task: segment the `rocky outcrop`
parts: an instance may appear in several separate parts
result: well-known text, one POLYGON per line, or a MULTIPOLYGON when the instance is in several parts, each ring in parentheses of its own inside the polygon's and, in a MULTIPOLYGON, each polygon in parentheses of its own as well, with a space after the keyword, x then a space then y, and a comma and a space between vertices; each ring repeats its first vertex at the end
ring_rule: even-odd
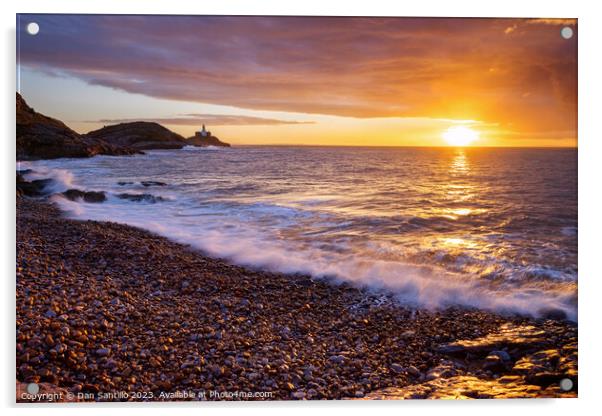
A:
POLYGON ((415 380, 415 384, 401 388, 390 387, 369 393, 363 399, 382 399, 389 400, 412 399, 447 399, 502 398, 567 397, 576 397, 578 392, 578 355, 576 327, 567 326, 559 322, 547 320, 540 326, 505 323, 499 329, 477 338, 460 340, 442 345, 434 350, 454 358, 440 360, 439 364, 424 373, 415 368, 407 367, 391 368, 398 374, 407 374, 415 380))
POLYGON ((90 157, 96 155, 129 155, 152 149, 180 149, 185 146, 190 145, 202 147, 210 146, 229 147, 230 145, 211 135, 205 137, 197 136, 187 139, 157 123, 140 121, 123 123, 104 127, 82 135, 76 132, 59 120, 51 118, 37 112, 29 106, 18 92, 16 98, 16 156, 18 160, 52 159, 66 157, 90 157))
POLYGON ((76 189, 70 189, 62 193, 67 199, 74 201, 82 200, 86 202, 93 203, 98 203, 106 201, 106 196, 104 192, 100 191, 84 191, 76 189))
POLYGON ((164 149, 179 149, 188 144, 186 140, 178 134, 173 132, 157 123, 139 121, 141 122, 131 122, 108 126, 102 128, 88 133, 84 136, 89 138, 100 139, 113 145, 119 146, 130 147, 137 150, 164 149))
POLYGON ((114 146, 98 139, 82 136, 68 127, 62 122, 39 113, 29 106, 19 93, 16 93, 16 158, 21 160, 51 159, 65 157, 89 157, 100 154, 113 155, 126 155, 135 153, 132 149, 120 146, 114 146))
POLYGON ((186 144, 195 146, 200 147, 214 146, 221 147, 230 147, 230 144, 220 141, 217 137, 213 136, 208 136, 204 137, 196 135, 187 139, 186 140, 186 144))
POLYGON ((25 180, 23 176, 25 174, 17 170, 16 179, 16 193, 17 197, 23 196, 36 197, 43 196, 47 194, 46 190, 53 180, 49 179, 41 179, 30 181, 25 180))
POLYGON ((116 195, 118 198, 135 202, 143 202, 154 203, 158 202, 165 201, 165 198, 149 194, 137 194, 124 193, 116 195))

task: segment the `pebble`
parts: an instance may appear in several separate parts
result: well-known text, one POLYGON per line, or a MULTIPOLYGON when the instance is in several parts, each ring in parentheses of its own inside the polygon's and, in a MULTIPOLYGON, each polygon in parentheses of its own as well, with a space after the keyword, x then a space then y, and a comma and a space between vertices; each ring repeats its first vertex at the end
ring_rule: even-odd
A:
POLYGON ((336 364, 341 364, 345 361, 345 357, 341 355, 332 355, 334 356, 330 356, 329 361, 332 362, 336 364))
POLYGON ((306 395, 306 393, 302 391, 296 391, 291 393, 291 397, 296 400, 301 400, 305 399, 306 395))
POLYGON ((404 369, 401 365, 397 363, 393 363, 390 368, 394 373, 399 374, 403 372, 404 370, 404 369))
POLYGON ((142 230, 118 224, 65 219, 51 204, 21 197, 17 202, 17 380, 21 382, 52 380, 71 391, 158 391, 212 390, 272 390, 274 399, 317 399, 370 398, 371 393, 387 388, 409 389, 411 385, 428 385, 432 391, 461 376, 468 387, 488 355, 499 357, 505 364, 496 377, 519 377, 507 383, 495 383, 496 391, 516 392, 519 383, 536 382, 538 388, 560 376, 568 376, 578 385, 576 326, 570 322, 500 316, 482 311, 451 308, 438 312, 410 310, 388 304, 355 310, 367 293, 349 286, 334 286, 323 280, 314 280, 311 285, 293 285, 289 276, 244 269, 194 252, 188 248, 142 230), (458 368, 441 364, 453 354, 458 368), (430 369, 426 383, 420 369, 430 369))
POLYGON ((96 354, 102 357, 107 356, 110 354, 111 350, 108 348, 101 348, 96 350, 96 354))
POLYGON ((422 374, 421 373, 420 370, 416 367, 412 365, 406 368, 407 372, 413 376, 418 377, 422 374))

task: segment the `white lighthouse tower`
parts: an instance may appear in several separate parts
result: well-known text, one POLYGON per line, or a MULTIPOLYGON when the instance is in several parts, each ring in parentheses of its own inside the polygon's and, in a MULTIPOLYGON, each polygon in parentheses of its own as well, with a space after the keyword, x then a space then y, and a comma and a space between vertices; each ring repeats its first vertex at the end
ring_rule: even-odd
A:
POLYGON ((203 137, 206 137, 210 135, 210 132, 206 130, 205 123, 204 125, 203 123, 202 128, 198 133, 203 137))

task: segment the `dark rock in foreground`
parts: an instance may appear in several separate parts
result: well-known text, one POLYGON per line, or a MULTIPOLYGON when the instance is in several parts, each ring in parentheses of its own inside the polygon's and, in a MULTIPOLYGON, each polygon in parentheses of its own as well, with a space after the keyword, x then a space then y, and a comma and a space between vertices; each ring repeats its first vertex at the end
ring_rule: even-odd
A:
POLYGON ((149 194, 133 194, 124 193, 116 195, 118 198, 135 202, 145 202, 154 203, 158 202, 165 201, 165 198, 149 194))
POLYGON ((67 199, 75 201, 80 200, 91 203, 98 203, 106 201, 106 196, 104 192, 96 191, 84 191, 76 189, 70 189, 62 193, 67 199))
POLYGON ((140 184, 146 187, 153 186, 164 186, 168 185, 164 182, 156 181, 141 181, 140 184))
POLYGON ((90 137, 85 137, 72 130, 60 121, 36 112, 28 105, 18 92, 16 98, 16 156, 18 160, 25 160, 48 159, 67 157, 89 157, 100 154, 109 155, 128 155, 136 152, 126 147, 112 145, 102 140, 90 137))
MULTIPOLYGON (((141 181, 140 184, 145 187, 158 186, 167 186, 167 183, 159 181, 141 181)), ((130 181, 119 181, 116 183, 120 186, 132 185, 136 184, 136 182, 130 181)))
POLYGON ((17 171, 16 180, 16 192, 17 196, 21 196, 38 197, 48 194, 47 190, 49 185, 52 183, 52 179, 41 179, 30 181, 25 180, 22 175, 19 171, 17 171))
POLYGON ((497 350, 505 348, 536 348, 542 345, 546 342, 544 331, 531 325, 519 326, 508 324, 504 324, 498 331, 476 339, 462 340, 446 344, 438 347, 438 351, 445 354, 456 355, 460 356, 468 354, 483 354, 493 350, 497 350))
POLYGON ((178 134, 173 132, 157 123, 140 121, 138 122, 130 122, 107 126, 88 133, 84 136, 90 138, 100 139, 113 145, 128 147, 139 150, 164 149, 179 149, 183 147, 187 144, 186 140, 178 134))

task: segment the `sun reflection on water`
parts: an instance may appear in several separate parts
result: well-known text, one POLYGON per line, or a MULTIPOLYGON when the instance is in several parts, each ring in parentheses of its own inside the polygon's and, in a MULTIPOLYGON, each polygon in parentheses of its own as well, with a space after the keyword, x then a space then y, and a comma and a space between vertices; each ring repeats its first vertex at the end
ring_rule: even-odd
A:
POLYGON ((464 149, 457 149, 456 154, 451 164, 450 169, 450 173, 459 175, 466 174, 470 172, 470 166, 464 149))

